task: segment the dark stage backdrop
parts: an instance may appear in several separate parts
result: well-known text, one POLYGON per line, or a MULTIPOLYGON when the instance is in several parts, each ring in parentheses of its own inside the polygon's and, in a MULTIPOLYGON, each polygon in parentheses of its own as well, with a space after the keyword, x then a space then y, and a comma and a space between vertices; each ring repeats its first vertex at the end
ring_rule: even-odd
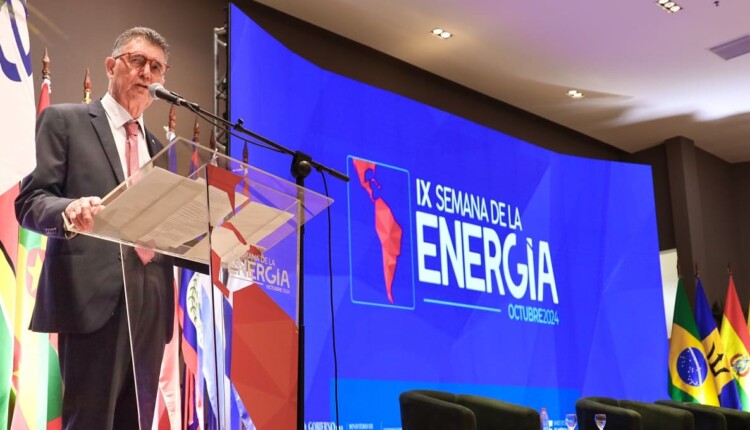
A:
MULTIPOLYGON (((649 401, 667 397, 667 349, 651 171, 648 166, 588 159, 555 153, 406 98, 321 69, 285 48, 234 6, 230 11, 230 112, 232 119, 244 118, 246 127, 285 145, 311 154, 316 160, 351 175, 349 184, 328 177, 328 188, 335 201, 332 208, 333 291, 329 289, 327 224, 324 214, 307 225, 305 270, 306 348, 306 423, 313 426, 334 420, 334 376, 330 300, 333 295, 338 373, 340 423, 346 428, 400 428, 398 393, 411 388, 428 388, 489 396, 537 408, 546 407, 559 429, 565 413, 573 412, 575 398, 591 394, 649 401)), ((290 158, 251 146, 249 163, 289 179, 290 158)), ((322 177, 315 172, 307 179, 307 187, 324 193, 322 177)), ((232 156, 242 159, 243 143, 235 139, 231 145, 232 156)))

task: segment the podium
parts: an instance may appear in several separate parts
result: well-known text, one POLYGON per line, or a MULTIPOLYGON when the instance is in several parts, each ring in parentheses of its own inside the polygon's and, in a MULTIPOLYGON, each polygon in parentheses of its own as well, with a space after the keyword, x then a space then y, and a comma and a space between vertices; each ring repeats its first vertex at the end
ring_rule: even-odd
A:
MULTIPOLYGON (((188 346, 184 355, 186 369, 206 382, 190 391, 190 380, 185 380, 189 398, 180 403, 191 402, 195 396, 201 397, 204 413, 182 418, 214 421, 215 429, 245 428, 251 423, 258 429, 294 429, 296 425, 297 402, 299 282, 300 227, 333 203, 329 198, 182 138, 177 138, 134 174, 103 199, 103 209, 95 216, 93 231, 82 233, 120 244, 130 345, 140 429, 151 429, 159 416, 159 406, 164 384, 159 378, 166 342, 181 333, 173 324, 175 311, 186 326, 180 341, 188 346), (174 280, 174 265, 198 270, 206 275, 192 277, 181 292, 174 280)), ((210 428, 205 421, 200 428, 210 428)))

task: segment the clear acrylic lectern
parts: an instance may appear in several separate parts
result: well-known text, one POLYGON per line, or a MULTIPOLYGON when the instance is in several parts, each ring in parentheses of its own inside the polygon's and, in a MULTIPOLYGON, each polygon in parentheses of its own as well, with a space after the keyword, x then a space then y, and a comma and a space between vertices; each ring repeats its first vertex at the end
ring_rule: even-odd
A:
POLYGON ((175 311, 189 327, 183 336, 194 335, 195 356, 185 353, 185 367, 204 379, 206 390, 194 386, 192 395, 204 395, 203 407, 213 409, 207 416, 223 429, 253 426, 259 429, 293 429, 296 424, 298 339, 297 327, 299 264, 299 227, 330 205, 331 199, 182 138, 177 138, 122 184, 103 199, 104 208, 95 216, 94 230, 85 234, 120 243, 124 284, 140 426, 142 430, 150 429, 159 417, 160 371, 165 342, 181 333, 173 325, 175 311), (177 284, 173 282, 174 265, 198 269, 207 275, 194 277, 182 293, 183 306, 177 307, 177 284))

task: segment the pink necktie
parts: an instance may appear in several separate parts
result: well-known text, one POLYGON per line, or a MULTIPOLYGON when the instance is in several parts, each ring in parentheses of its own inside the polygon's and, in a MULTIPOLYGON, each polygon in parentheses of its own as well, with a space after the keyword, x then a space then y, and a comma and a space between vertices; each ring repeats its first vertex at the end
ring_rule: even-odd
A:
POLYGON ((124 124, 127 136, 126 140, 125 155, 127 167, 127 176, 129 177, 138 171, 139 167, 138 140, 139 125, 135 120, 130 120, 124 124))
MULTIPOLYGON (((129 178, 133 175, 138 173, 138 169, 140 168, 138 150, 138 141, 139 123, 133 120, 129 120, 124 126, 127 134, 125 152, 127 167, 127 174, 129 178)), ((153 259, 155 255, 154 251, 135 247, 135 251, 144 265, 148 264, 153 259)))

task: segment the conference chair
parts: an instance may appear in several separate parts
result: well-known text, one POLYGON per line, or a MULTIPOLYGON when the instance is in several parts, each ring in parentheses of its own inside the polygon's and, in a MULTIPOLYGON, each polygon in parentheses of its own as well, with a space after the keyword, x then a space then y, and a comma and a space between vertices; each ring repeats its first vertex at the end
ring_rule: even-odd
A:
POLYGON ((718 411, 700 408, 694 408, 689 405, 674 401, 656 401, 655 404, 674 408, 687 411, 693 415, 695 427, 696 430, 727 430, 727 422, 725 416, 718 411))
POLYGON ((451 393, 428 390, 410 390, 402 393, 399 397, 402 430, 477 430, 476 418, 473 412, 469 409, 456 403, 456 396, 451 393))
POLYGON ((505 429, 522 430, 538 430, 540 425, 539 415, 534 409, 481 396, 467 395, 456 395, 452 393, 430 390, 409 390, 400 395, 402 430, 501 430, 505 429))
POLYGON ((698 423, 699 420, 698 415, 705 413, 707 411, 715 413, 720 413, 726 421, 726 428, 729 430, 750 430, 750 413, 745 412, 729 408, 718 407, 688 402, 682 402, 671 400, 658 400, 655 403, 667 406, 685 409, 693 413, 696 423, 696 430, 703 428, 698 423))
POLYGON ((470 395, 457 395, 457 403, 468 408, 475 414, 478 430, 502 429, 525 430, 538 430, 540 426, 540 416, 538 412, 531 408, 494 399, 480 396, 470 395))
POLYGON ((637 412, 620 406, 618 400, 605 397, 585 397, 577 400, 575 405, 579 430, 598 430, 594 420, 596 414, 606 414, 606 423, 605 430, 643 430, 642 419, 639 413, 637 412))
MULTIPOLYGON (((619 406, 637 412, 641 417, 641 421, 643 430, 692 430, 696 429, 693 415, 686 410, 677 409, 662 405, 637 401, 623 400, 619 400, 619 406)), ((721 424, 720 420, 717 425, 721 424)), ((723 421, 724 425, 727 422, 723 421)))

